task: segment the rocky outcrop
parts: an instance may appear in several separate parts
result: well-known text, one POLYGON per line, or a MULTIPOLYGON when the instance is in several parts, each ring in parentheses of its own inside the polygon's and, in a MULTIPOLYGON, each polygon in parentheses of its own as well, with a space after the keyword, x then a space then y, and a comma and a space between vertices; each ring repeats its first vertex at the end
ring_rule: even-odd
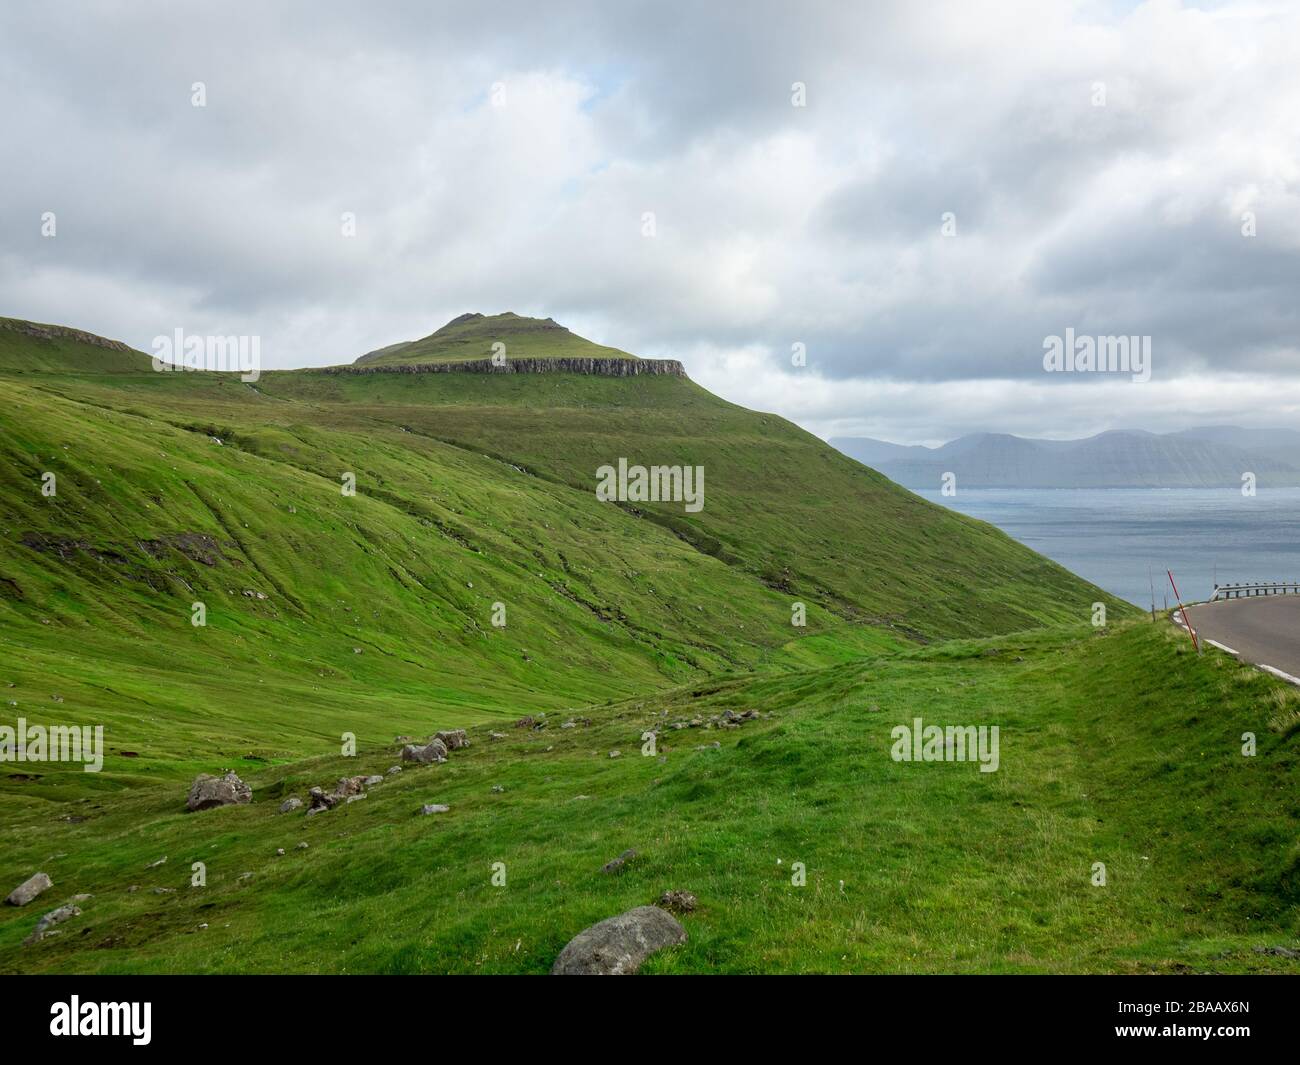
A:
POLYGON ((69 340, 121 352, 133 352, 136 350, 124 343, 70 327, 44 324, 9 318, 0 318, 0 328, 36 338, 48 340, 69 340))
POLYGON ((654 906, 641 906, 593 925, 574 937, 559 954, 551 970, 551 975, 629 975, 636 972, 648 957, 659 950, 684 943, 688 937, 686 931, 675 918, 664 910, 654 906))
POLYGON ((191 787, 187 800, 187 810, 193 812, 231 804, 245 804, 251 801, 252 792, 251 787, 243 782, 232 770, 220 777, 204 774, 197 777, 191 787))
POLYGON ((687 376, 679 360, 659 359, 639 359, 608 357, 572 357, 507 359, 503 365, 496 365, 489 359, 449 362, 435 362, 377 365, 352 365, 320 368, 317 372, 330 374, 425 373, 474 373, 478 374, 545 373, 569 373, 600 376, 625 377, 648 375, 687 376))

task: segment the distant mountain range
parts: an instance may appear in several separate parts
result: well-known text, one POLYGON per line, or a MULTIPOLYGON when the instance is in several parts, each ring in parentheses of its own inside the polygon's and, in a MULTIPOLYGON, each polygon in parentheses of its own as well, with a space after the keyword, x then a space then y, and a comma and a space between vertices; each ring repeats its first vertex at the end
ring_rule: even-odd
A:
POLYGON ((1110 431, 1079 440, 1029 439, 1006 434, 981 433, 964 436, 936 448, 899 445, 869 438, 830 438, 831 446, 909 488, 938 488, 945 473, 955 473, 957 487, 1090 488, 1163 488, 1241 486, 1244 472, 1255 473, 1257 486, 1300 486, 1300 431, 1288 429, 1248 429, 1230 426, 1209 426, 1160 435, 1143 431, 1110 431))

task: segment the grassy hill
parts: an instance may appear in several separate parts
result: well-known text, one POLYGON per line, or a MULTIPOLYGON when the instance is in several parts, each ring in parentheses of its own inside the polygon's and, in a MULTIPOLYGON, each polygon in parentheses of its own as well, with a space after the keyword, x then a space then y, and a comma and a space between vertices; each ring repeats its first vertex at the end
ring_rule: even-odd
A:
POLYGON ((397 343, 363 355, 356 360, 357 365, 397 365, 430 362, 451 362, 487 359, 494 354, 494 343, 505 345, 504 354, 508 359, 586 357, 636 360, 635 356, 617 349, 596 344, 579 336, 550 319, 534 319, 506 312, 501 314, 488 316, 477 313, 468 313, 457 317, 432 334, 419 340, 397 343))
MULTIPOLYGON (((702 895, 689 946, 660 969, 1142 967, 1232 944, 1241 966, 1264 964, 1246 950, 1262 935, 1295 931, 1293 732, 1270 733, 1247 770, 1222 745, 1243 720, 1266 732, 1277 683, 1187 659, 1152 626, 1126 626, 1136 612, 987 526, 926 503, 783 420, 725 403, 683 377, 274 372, 249 385, 228 374, 151 372, 147 357, 84 335, 21 324, 0 331, 0 657, 1 722, 103 723, 108 750, 102 774, 56 763, 0 766, 0 891, 42 868, 56 880, 51 906, 77 891, 96 895, 67 935, 19 948, 41 905, 0 913, 0 968, 8 970, 543 970, 567 937, 621 903, 676 886, 702 895), (1006 724, 1023 756, 989 779, 966 766, 901 766, 879 756, 889 728, 915 714, 1006 724), (472 749, 374 788, 368 800, 310 819, 273 813, 282 796, 395 762, 394 736, 458 726, 475 729, 472 749), (704 467, 706 506, 599 502, 595 468, 619 460, 704 467), (1175 870, 1136 893, 1090 894, 1077 863, 1100 849, 1130 875, 1151 804, 1161 804, 1175 870), (190 777, 234 766, 256 789, 251 807, 181 814, 190 777), (1172 815, 1187 800, 1256 812, 1259 834, 1230 841, 1172 815), (745 707, 772 713, 738 729, 665 729, 657 756, 639 755, 645 726, 745 707), (1229 900, 1196 893, 1200 911, 1151 928, 1162 899, 1180 905, 1200 874, 1234 884, 1229 900), (787 898, 782 867, 803 854, 818 878, 787 898), (628 845, 646 858, 617 879, 595 871, 628 845), (1085 628, 1094 601, 1105 601, 1120 632, 1098 637, 1085 628), (487 868, 500 859, 518 890, 494 895, 487 868), (973 934, 961 914, 971 906, 1004 923, 973 934), (193 860, 210 863, 209 888, 186 889, 193 860), (444 820, 412 817, 420 802, 449 802, 444 820), (516 718, 544 714, 546 729, 514 729, 516 718), (342 733, 356 734, 358 758, 339 756, 342 733), (1149 729, 1163 727, 1172 745, 1152 752, 1149 729), (794 604, 805 604, 807 626, 791 625, 794 604), (933 934, 905 927, 935 917, 933 934)), ((519 356, 537 320, 500 316, 491 328, 519 356)), ((486 318, 447 326, 473 334, 486 318)))

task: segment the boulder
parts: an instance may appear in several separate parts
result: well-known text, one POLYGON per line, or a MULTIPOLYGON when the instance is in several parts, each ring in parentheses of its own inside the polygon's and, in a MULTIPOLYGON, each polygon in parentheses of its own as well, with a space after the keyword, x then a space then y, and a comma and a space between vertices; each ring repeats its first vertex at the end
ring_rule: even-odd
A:
POLYGON ((303 804, 301 799, 295 796, 284 801, 279 808, 279 813, 287 813, 301 808, 303 804))
POLYGON ((579 933, 561 951, 551 970, 551 975, 629 975, 635 972, 650 955, 664 948, 681 944, 687 940, 687 932, 672 915, 655 906, 641 906, 600 922, 579 933))
POLYGON ((187 801, 187 810, 193 812, 233 804, 245 804, 251 802, 252 790, 231 770, 220 777, 204 774, 199 775, 192 784, 187 801))
POLYGON ((442 804, 424 804, 420 810, 421 815, 430 815, 449 812, 450 807, 442 804))
POLYGON ((37 872, 13 890, 4 901, 8 904, 15 906, 23 906, 31 902, 42 893, 52 887, 53 883, 48 875, 43 872, 37 872))
POLYGON ((364 778, 364 786, 369 787, 383 783, 384 777, 380 775, 371 775, 364 778))
POLYGON ((402 750, 402 760, 407 761, 412 761, 422 764, 434 764, 446 762, 447 746, 440 740, 436 738, 424 746, 408 745, 402 750))
POLYGON ((449 752, 469 747, 469 741, 465 729, 438 731, 433 738, 442 742, 449 752))

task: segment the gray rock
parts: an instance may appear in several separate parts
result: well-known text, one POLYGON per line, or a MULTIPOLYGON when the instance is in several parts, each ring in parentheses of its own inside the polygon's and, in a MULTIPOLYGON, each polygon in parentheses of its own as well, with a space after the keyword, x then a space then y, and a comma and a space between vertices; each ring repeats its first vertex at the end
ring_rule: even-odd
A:
POLYGON ((284 856, 286 852, 284 848, 277 848, 275 852, 277 856, 284 856))
POLYGON ((283 814, 294 811, 302 807, 303 804, 301 799, 295 796, 284 801, 279 808, 279 812, 283 814))
POLYGON ((470 745, 465 729, 438 731, 433 738, 442 742, 448 751, 452 751, 466 748, 470 745))
POLYGON ((317 786, 311 788, 309 792, 310 806, 307 812, 309 816, 331 809, 341 800, 336 794, 326 794, 321 787, 317 786))
POLYGON ((309 845, 307 842, 303 841, 297 844, 295 849, 302 850, 308 849, 309 845))
POLYGON ((692 912, 697 908, 698 900, 693 893, 682 890, 670 890, 665 892, 658 901, 657 905, 665 910, 676 913, 687 913, 692 912))
POLYGON ((403 768, 399 765, 394 765, 388 769, 385 775, 388 776, 393 776, 401 773, 403 768))
POLYGON ((438 764, 446 761, 447 749, 445 744, 440 740, 436 738, 424 746, 408 745, 402 751, 402 761, 412 761, 422 764, 438 764))
POLYGON ((187 811, 194 812, 220 806, 250 803, 252 795, 251 788, 240 779, 232 770, 231 771, 220 777, 204 774, 199 775, 192 784, 187 801, 187 811))
POLYGON ((635 972, 652 953, 686 942, 687 933, 680 923, 666 911, 654 906, 641 906, 593 925, 575 936, 561 951, 551 970, 551 975, 629 975, 635 972))
POLYGON ((449 812, 450 807, 442 804, 424 804, 420 810, 421 815, 429 815, 449 812))
POLYGON ((34 931, 24 942, 29 943, 39 942, 46 934, 50 928, 82 913, 81 909, 74 905, 67 904, 45 914, 40 918, 34 931))
POLYGON ((628 849, 614 859, 605 864, 602 868, 602 872, 607 873, 615 873, 620 871, 630 862, 638 857, 638 852, 634 849, 628 849))
POLYGON ((383 783, 384 777, 380 775, 370 775, 370 776, 365 777, 363 784, 367 787, 374 786, 383 783))
POLYGON ((31 902, 42 893, 52 887, 53 883, 48 875, 43 872, 38 872, 14 889, 5 900, 7 904, 15 906, 23 906, 31 902))
POLYGON ((609 758, 613 759, 621 757, 621 751, 615 750, 611 750, 609 753, 609 758))
POLYGON ((504 793, 505 789, 502 785, 493 785, 491 789, 492 793, 504 793))
POLYGON ((156 868, 166 863, 167 857, 165 856, 154 862, 148 864, 145 868, 148 869, 156 868))

